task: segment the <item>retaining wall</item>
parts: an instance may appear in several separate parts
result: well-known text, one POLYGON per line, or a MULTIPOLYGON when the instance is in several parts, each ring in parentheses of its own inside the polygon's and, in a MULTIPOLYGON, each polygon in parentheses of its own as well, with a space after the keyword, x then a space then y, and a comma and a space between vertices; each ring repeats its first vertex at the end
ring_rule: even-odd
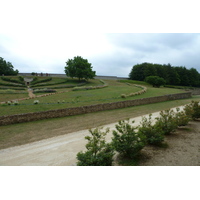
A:
POLYGON ((191 90, 192 95, 200 95, 200 89, 193 89, 195 90, 191 90))
POLYGON ((140 105, 155 103, 160 102, 173 100, 190 98, 191 96, 191 92, 185 92, 187 93, 183 93, 173 94, 161 96, 146 98, 131 100, 109 103, 99 104, 87 106, 77 107, 62 109, 46 111, 41 112, 29 113, 21 114, 6 116, 0 116, 0 125, 6 125, 25 122, 33 121, 51 118, 55 118, 68 116, 77 115, 95 112, 109 110, 123 108, 140 105))

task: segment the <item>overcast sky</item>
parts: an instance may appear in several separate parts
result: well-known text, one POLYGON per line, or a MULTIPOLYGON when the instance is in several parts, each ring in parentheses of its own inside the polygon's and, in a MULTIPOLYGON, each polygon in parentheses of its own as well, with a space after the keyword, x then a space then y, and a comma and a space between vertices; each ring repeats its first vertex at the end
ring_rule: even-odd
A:
POLYGON ((196 68, 200 73, 200 35, 195 29, 198 24, 188 16, 197 18, 198 8, 191 0, 189 5, 182 5, 181 10, 179 4, 169 4, 174 1, 156 1, 148 1, 141 0, 137 4, 127 0, 119 1, 92 1, 88 0, 82 1, 78 0, 68 1, 58 0, 54 1, 48 0, 2 0, 0 16, 1 21, 0 32, 0 56, 13 64, 14 68, 22 72, 64 73, 65 62, 75 56, 81 56, 86 59, 91 63, 97 75, 110 75, 123 77, 127 77, 134 65, 146 62, 165 64, 169 63, 174 66, 184 66, 187 68, 196 68), (151 7, 153 2, 158 7, 151 7), (194 23, 191 30, 191 23, 194 23))

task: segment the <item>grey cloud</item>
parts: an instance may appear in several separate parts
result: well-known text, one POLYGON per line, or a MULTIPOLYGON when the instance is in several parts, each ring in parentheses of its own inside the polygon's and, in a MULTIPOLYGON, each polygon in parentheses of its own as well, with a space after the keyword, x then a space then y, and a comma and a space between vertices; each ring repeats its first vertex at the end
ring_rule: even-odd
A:
MULTIPOLYGON (((174 66, 184 66, 188 68, 195 67, 200 73, 200 34, 164 33, 146 33, 142 34, 130 33, 116 34, 106 34, 107 43, 109 43, 107 50, 105 46, 105 51, 91 55, 87 54, 81 56, 88 59, 88 61, 92 63, 93 68, 97 73, 99 75, 109 75, 127 77, 130 72, 133 65, 142 63, 143 62, 149 62, 163 64, 171 63, 174 66)), ((12 41, 4 37, 0 46, 0 53, 4 53, 5 59, 12 62, 15 68, 22 72, 29 72, 36 71, 54 73, 63 73, 66 59, 61 56, 55 56, 46 55, 36 59, 33 57, 27 58, 23 55, 16 55, 12 54, 12 41)), ((63 53, 62 50, 57 53, 63 53)), ((67 52, 65 56, 69 56, 67 52)), ((89 44, 92 41, 88 41, 89 44)))
POLYGON ((141 34, 137 34, 108 34, 107 37, 110 42, 114 47, 120 49, 118 50, 129 52, 126 56, 124 53, 123 58, 124 60, 128 60, 134 62, 133 65, 138 63, 145 62, 151 62, 164 64, 165 63, 170 63, 173 65, 184 65, 189 68, 194 67, 199 69, 199 59, 200 51, 199 47, 200 43, 200 34, 194 33, 196 34, 190 33, 191 34, 185 33, 163 33, 159 34, 159 33, 154 34, 150 33, 141 34))

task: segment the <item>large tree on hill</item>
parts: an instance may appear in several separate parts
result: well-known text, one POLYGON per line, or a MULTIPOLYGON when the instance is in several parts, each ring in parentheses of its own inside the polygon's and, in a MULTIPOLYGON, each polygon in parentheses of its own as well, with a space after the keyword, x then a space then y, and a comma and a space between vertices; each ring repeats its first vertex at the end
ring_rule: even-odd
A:
POLYGON ((12 64, 13 63, 7 62, 1 57, 0 58, 0 75, 17 75, 19 71, 17 70, 12 69, 14 68, 12 64))
POLYGON ((65 71, 66 75, 72 78, 76 77, 77 78, 80 80, 82 79, 89 80, 87 79, 92 79, 96 76, 96 72, 94 71, 92 71, 92 67, 91 63, 89 63, 87 59, 83 59, 82 57, 78 56, 76 57, 73 58, 75 59, 68 59, 68 61, 66 63, 65 71))

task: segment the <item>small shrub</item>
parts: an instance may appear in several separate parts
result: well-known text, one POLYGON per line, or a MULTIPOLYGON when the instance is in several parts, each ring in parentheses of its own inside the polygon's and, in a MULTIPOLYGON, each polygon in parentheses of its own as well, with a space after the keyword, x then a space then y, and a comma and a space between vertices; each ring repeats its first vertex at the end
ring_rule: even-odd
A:
POLYGON ((119 121, 115 128, 118 130, 114 130, 113 133, 112 144, 115 150, 123 157, 132 158, 136 158, 138 155, 140 151, 145 145, 145 139, 144 135, 141 134, 136 132, 135 131, 136 128, 131 126, 129 123, 129 120, 125 120, 127 121, 119 121))
POLYGON ((89 130, 92 136, 87 136, 84 138, 88 140, 88 142, 86 145, 87 150, 86 152, 82 152, 82 151, 77 154, 77 158, 78 160, 77 165, 80 166, 111 166, 112 164, 114 153, 114 151, 111 144, 110 143, 106 143, 105 138, 106 135, 109 131, 109 129, 106 130, 106 132, 103 132, 99 129, 97 128, 92 131, 93 130, 89 130))
POLYGON ((13 100, 13 105, 19 105, 19 103, 16 99, 14 102, 13 100))
POLYGON ((39 104, 39 100, 34 100, 34 104, 39 104))
POLYGON ((164 133, 162 129, 160 129, 162 128, 156 125, 152 125, 152 114, 150 114, 148 119, 145 117, 143 117, 141 123, 140 122, 139 133, 140 133, 146 136, 146 140, 148 144, 156 145, 160 145, 164 140, 164 133))
POLYGON ((200 107, 199 102, 195 101, 192 101, 192 102, 184 107, 185 112, 191 119, 196 120, 199 118, 200 118, 200 107))
POLYGON ((125 94, 121 94, 121 98, 126 98, 126 95, 125 94))
POLYGON ((177 108, 176 111, 177 111, 175 115, 176 122, 178 126, 185 126, 189 123, 190 119, 190 116, 187 115, 186 112, 182 111, 180 111, 180 108, 177 108))
POLYGON ((34 89, 34 93, 55 93, 56 91, 57 90, 49 89, 43 88, 45 89, 34 89))
POLYGON ((160 117, 155 118, 157 119, 157 120, 155 124, 157 128, 161 129, 163 130, 165 135, 167 135, 175 131, 178 126, 176 121, 175 114, 173 110, 164 110, 166 111, 161 111, 160 113, 160 117))

